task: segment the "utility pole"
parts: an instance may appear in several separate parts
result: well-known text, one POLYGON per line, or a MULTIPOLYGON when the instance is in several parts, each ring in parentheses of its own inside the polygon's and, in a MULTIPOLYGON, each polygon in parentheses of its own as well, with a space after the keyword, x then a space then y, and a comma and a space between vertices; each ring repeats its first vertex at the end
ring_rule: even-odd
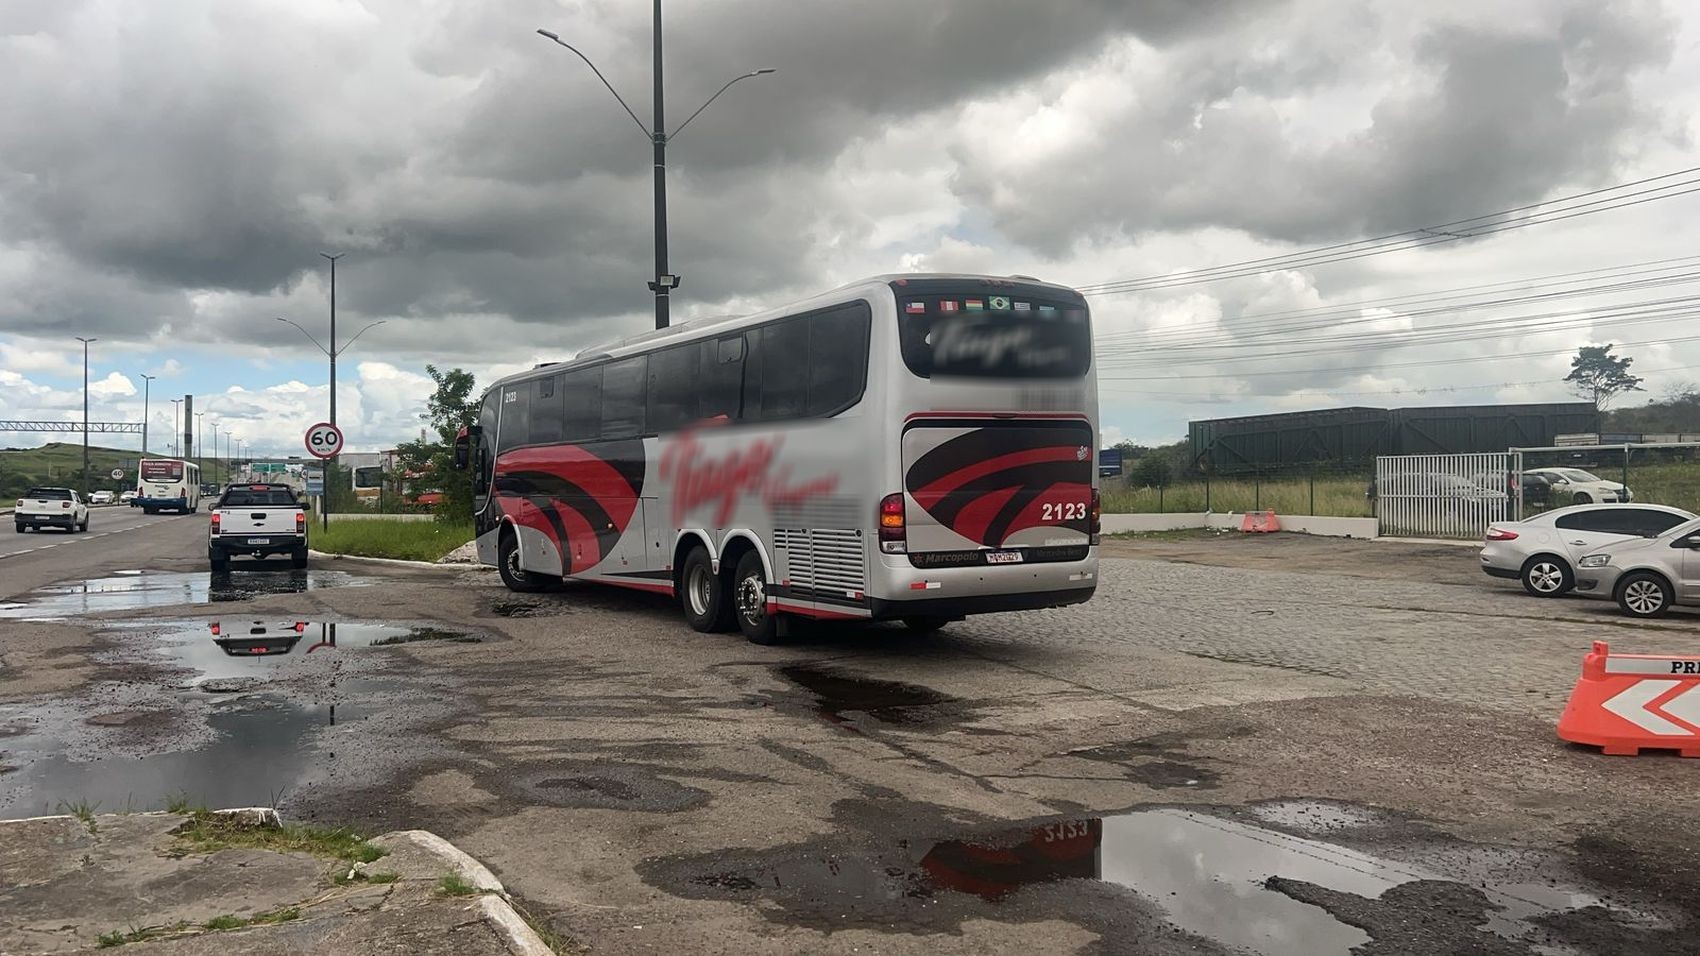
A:
POLYGON ((203 433, 202 429, 205 412, 195 414, 196 422, 196 427, 195 446, 193 456, 198 464, 202 455, 203 443, 202 445, 203 433))
POLYGON ((144 378, 144 413, 142 447, 142 458, 148 457, 148 429, 149 407, 151 391, 151 383, 157 376, 143 374, 139 377, 144 378))
POLYGON ((216 483, 222 484, 222 480, 219 476, 219 450, 218 427, 216 419, 212 426, 213 448, 214 455, 213 464, 213 475, 216 483))
POLYGON ((663 50, 661 0, 654 0, 653 15, 653 129, 647 128, 593 62, 575 47, 565 42, 554 32, 538 28, 536 32, 572 52, 587 64, 634 121, 652 145, 654 177, 654 278, 648 284, 655 297, 655 328, 664 329, 670 325, 670 291, 680 285, 680 277, 669 272, 666 197, 666 147, 693 120, 732 85, 741 80, 776 72, 770 68, 754 70, 736 77, 729 81, 671 133, 666 132, 664 118, 663 50))
POLYGON ((181 458, 181 441, 180 414, 182 399, 172 400, 173 407, 173 427, 172 458, 181 458))
POLYGON ((83 345, 83 443, 82 466, 79 494, 87 494, 89 481, 89 399, 88 382, 89 344, 98 340, 94 338, 76 337, 83 345))

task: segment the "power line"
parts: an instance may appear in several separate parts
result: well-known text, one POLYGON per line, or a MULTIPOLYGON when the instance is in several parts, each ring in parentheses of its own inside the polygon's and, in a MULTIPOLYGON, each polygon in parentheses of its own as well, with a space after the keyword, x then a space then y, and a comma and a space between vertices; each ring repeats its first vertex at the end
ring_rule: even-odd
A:
POLYGON ((1198 284, 1254 275, 1274 270, 1326 264, 1472 238, 1614 210, 1700 191, 1700 179, 1690 179, 1632 192, 1621 192, 1639 186, 1678 178, 1700 172, 1700 166, 1437 225, 1420 227, 1377 237, 1181 272, 1097 283, 1076 287, 1088 296, 1119 294, 1198 284), (1543 210, 1508 222, 1503 218, 1532 210, 1543 210), (1616 194, 1584 203, 1576 201, 1609 193, 1616 194))
MULTIPOLYGON (((1565 349, 1521 352, 1513 355, 1472 356, 1401 363, 1384 363, 1362 366, 1233 372, 1233 377, 1326 374, 1350 371, 1373 371, 1385 369, 1460 364, 1487 361, 1504 361, 1543 355, 1569 354, 1573 349, 1565 349)), ((1153 381, 1218 379, 1224 377, 1219 373, 1206 374, 1110 376, 1099 376, 1099 381, 1153 381)), ((1647 341, 1612 343, 1624 347, 1673 344, 1700 341, 1700 335, 1647 341)), ((1700 314, 1700 310, 1671 316, 1682 317, 1700 314)))

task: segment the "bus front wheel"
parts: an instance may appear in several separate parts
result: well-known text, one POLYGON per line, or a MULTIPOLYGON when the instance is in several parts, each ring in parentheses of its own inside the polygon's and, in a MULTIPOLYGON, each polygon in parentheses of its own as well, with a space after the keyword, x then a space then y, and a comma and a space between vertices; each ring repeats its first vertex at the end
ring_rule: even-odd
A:
POLYGON ((521 566, 517 534, 511 530, 505 530, 501 537, 498 548, 498 568, 504 584, 512 591, 519 593, 532 593, 544 591, 548 586, 548 581, 543 576, 524 570, 521 566))
POLYGON ((735 572, 733 592, 736 620, 741 631, 750 642, 759 645, 772 645, 779 642, 776 615, 768 612, 767 603, 767 583, 760 554, 751 549, 740 558, 735 572))

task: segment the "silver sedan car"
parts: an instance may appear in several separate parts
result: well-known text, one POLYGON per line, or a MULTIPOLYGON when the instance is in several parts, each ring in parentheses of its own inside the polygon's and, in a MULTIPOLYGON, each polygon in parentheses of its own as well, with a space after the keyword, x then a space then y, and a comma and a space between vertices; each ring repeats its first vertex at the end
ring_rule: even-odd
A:
POLYGON ((1698 516, 1669 506, 1624 504, 1620 505, 1584 505, 1555 509, 1522 521, 1493 523, 1487 532, 1480 558, 1483 571, 1491 576, 1519 580, 1529 594, 1541 597, 1557 597, 1571 590, 1577 583, 1576 568, 1584 556, 1616 542, 1640 540, 1659 535, 1698 516))
POLYGON ((1700 606, 1700 519, 1675 526, 1659 536, 1640 540, 1624 540, 1601 548, 1583 557, 1578 564, 1576 590, 1579 595, 1614 600, 1625 613, 1633 617, 1652 618, 1664 616, 1674 605, 1700 606))

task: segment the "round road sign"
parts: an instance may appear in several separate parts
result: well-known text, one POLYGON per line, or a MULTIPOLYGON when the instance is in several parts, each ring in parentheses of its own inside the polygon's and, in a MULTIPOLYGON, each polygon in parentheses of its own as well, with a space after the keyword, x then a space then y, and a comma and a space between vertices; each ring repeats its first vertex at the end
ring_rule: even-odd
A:
POLYGON ((343 445, 343 435, 336 425, 322 422, 312 426, 306 433, 305 439, 306 449, 317 458, 326 459, 333 457, 339 453, 343 445))
POLYGON ((115 469, 111 471, 110 476, 114 480, 120 480, 124 477, 124 473, 122 469, 115 469))

